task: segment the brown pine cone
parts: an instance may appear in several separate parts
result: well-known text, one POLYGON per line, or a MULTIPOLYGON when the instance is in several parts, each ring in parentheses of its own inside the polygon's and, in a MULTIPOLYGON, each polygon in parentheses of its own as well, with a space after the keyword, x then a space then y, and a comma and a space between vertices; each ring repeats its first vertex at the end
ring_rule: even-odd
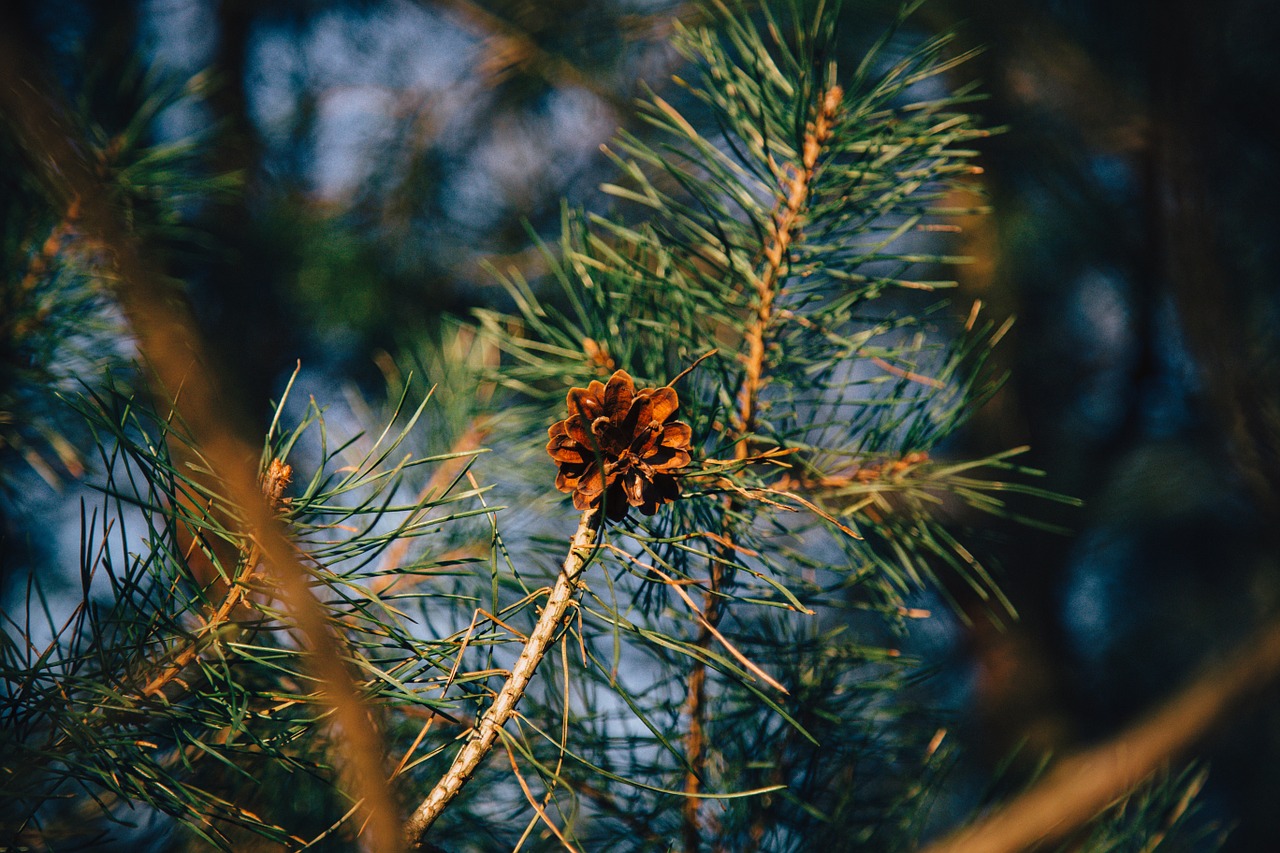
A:
POLYGON ((598 504, 603 497, 609 519, 620 522, 633 505, 646 515, 652 515, 660 505, 679 497, 679 485, 674 473, 690 463, 691 427, 674 419, 679 405, 677 393, 670 387, 635 389, 633 380, 625 371, 617 370, 605 384, 593 380, 587 388, 572 388, 567 395, 568 418, 550 426, 547 451, 559 466, 556 489, 573 495, 574 506, 582 511, 598 504))

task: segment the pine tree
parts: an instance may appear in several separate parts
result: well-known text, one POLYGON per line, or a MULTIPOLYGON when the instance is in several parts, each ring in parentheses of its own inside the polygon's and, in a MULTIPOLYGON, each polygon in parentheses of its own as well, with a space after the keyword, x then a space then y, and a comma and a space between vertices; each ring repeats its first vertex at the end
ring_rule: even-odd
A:
MULTIPOLYGON (((1010 608, 975 552, 983 520, 1008 514, 1007 494, 1048 498, 1011 451, 980 459, 952 458, 945 444, 1000 382, 986 366, 1009 322, 988 320, 976 302, 961 323, 945 311, 946 217, 982 208, 971 177, 983 128, 969 110, 981 97, 947 76, 964 61, 946 36, 913 42, 900 36, 913 4, 852 69, 842 63, 835 4, 794 2, 757 8, 711 1, 698 25, 676 26, 673 42, 692 70, 677 99, 650 92, 638 108, 649 133, 623 133, 606 153, 618 169, 606 214, 564 207, 560 242, 544 246, 546 282, 497 269, 512 307, 482 310, 406 350, 380 430, 338 436, 322 404, 283 395, 260 442, 245 442, 194 339, 193 324, 149 247, 173 244, 185 198, 225 191, 228 179, 198 174, 181 160, 191 147, 146 147, 159 96, 143 97, 125 131, 105 132, 50 94, 10 88, 4 108, 9 215, 4 248, 6 378, 2 440, 48 478, 80 473, 71 438, 83 439, 98 497, 83 504, 75 607, 35 576, 5 622, 2 657, 5 845, 47 850, 132 838, 138 825, 175 847, 396 848, 404 837, 424 849, 731 850, 913 850, 931 832, 950 757, 943 720, 920 696, 921 662, 900 654, 920 590, 964 582, 1005 618, 1010 608), (140 365, 131 365, 124 335, 136 341, 140 365), (93 354, 69 363, 64 347, 93 354)), ((1076 841, 1091 850, 1176 849, 1197 775, 1176 776, 1111 809, 1076 841)), ((5 79, 26 79, 13 49, 5 79)))

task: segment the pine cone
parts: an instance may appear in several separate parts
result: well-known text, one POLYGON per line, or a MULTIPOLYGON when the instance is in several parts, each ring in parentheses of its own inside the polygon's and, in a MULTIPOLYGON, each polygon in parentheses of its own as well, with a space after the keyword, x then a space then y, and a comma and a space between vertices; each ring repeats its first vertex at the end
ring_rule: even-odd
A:
POLYGON ((547 451, 559 466, 556 489, 573 495, 573 505, 581 511, 598 504, 603 496, 608 517, 616 522, 624 519, 631 505, 651 516, 660 505, 679 497, 679 486, 674 473, 690 463, 691 427, 674 419, 679 404, 676 392, 670 387, 635 389, 633 379, 624 371, 618 369, 605 384, 593 380, 587 388, 572 388, 567 395, 568 418, 550 426, 547 451))

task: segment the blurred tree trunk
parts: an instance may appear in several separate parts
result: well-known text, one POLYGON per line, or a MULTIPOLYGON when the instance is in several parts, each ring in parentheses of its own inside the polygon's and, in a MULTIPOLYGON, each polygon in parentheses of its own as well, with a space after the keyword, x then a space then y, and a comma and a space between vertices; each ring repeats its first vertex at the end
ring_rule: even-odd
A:
POLYGON ((1280 516, 1280 354, 1273 322, 1278 302, 1274 268, 1257 264, 1253 247, 1240 244, 1241 234, 1224 234, 1240 217, 1224 197, 1238 192, 1237 182, 1261 179, 1277 190, 1274 173, 1249 174, 1240 149, 1256 142, 1252 132, 1263 131, 1273 146, 1276 128, 1237 126, 1257 119, 1230 78, 1231 58, 1224 31, 1233 17, 1239 21, 1249 4, 1232 3, 1233 9, 1187 0, 1147 4, 1153 28, 1152 97, 1157 116, 1150 153, 1157 203, 1153 211, 1164 275, 1172 286, 1186 335, 1203 373, 1205 396, 1228 440, 1239 473, 1268 517, 1280 516))
POLYGON ((279 286, 285 266, 291 263, 290 246, 278 246, 272 235, 261 233, 267 210, 260 209, 266 197, 260 190, 264 150, 250 114, 248 84, 249 48, 261 7, 247 0, 219 0, 216 5, 217 36, 210 67, 218 80, 209 101, 216 138, 212 150, 213 166, 218 172, 241 174, 244 186, 234 199, 213 209, 206 224, 222 253, 213 259, 207 276, 197 275, 196 306, 216 359, 250 406, 253 416, 264 419, 278 377, 301 351, 297 322, 291 322, 279 286))

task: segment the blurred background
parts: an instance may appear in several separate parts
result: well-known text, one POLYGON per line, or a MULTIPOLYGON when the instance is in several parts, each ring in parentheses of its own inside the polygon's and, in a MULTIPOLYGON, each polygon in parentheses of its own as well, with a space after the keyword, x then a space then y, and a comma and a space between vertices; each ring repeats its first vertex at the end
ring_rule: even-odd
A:
MULTIPOLYGON (((903 42, 958 26, 960 47, 984 45, 984 53, 950 72, 954 87, 976 80, 989 97, 974 107, 988 126, 1004 128, 984 147, 982 179, 994 213, 965 219, 955 309, 962 318, 974 299, 1018 322, 997 353, 1010 381, 970 425, 956 453, 990 453, 1026 443, 1049 488, 1085 499, 1084 509, 1028 508, 1067 527, 1065 536, 1012 525, 992 530, 988 555, 1022 618, 1000 627, 957 585, 965 619, 923 594, 935 617, 920 628, 912 649, 938 668, 931 690, 960 722, 954 732, 969 756, 954 777, 959 802, 1008 757, 1079 748, 1118 730, 1247 637, 1280 604, 1280 289, 1278 118, 1280 15, 1267 0, 1097 2, 1093 0, 931 0, 903 42)), ((647 86, 665 94, 685 65, 665 42, 674 21, 697 22, 697 6, 663 0, 123 0, 114 3, 18 0, 3 19, 108 138, 127 137, 142 104, 170 90, 144 134, 184 145, 203 176, 167 237, 169 272, 183 281, 220 368, 264 421, 299 358, 304 389, 351 387, 375 397, 385 392, 385 366, 452 317, 506 300, 486 264, 537 278, 544 267, 534 239, 557 236, 563 200, 605 210, 597 185, 614 174, 599 150, 621 127, 641 134, 630 103, 647 86)), ((1227 850, 1276 850, 1280 768, 1280 697, 1273 692, 1207 743, 1201 821, 1229 830, 1227 850)), ((1 429, 0 554, 6 603, 26 575, 55 561, 39 525, 67 515, 65 493, 84 469, 73 438, 30 434, 12 417, 1 429)), ((897 3, 847 0, 843 44, 849 62, 889 23, 897 3)), ((5 340, 2 409, 19 412, 17 353, 5 340)), ((0 166, 6 192, 20 192, 12 165, 0 166)))

